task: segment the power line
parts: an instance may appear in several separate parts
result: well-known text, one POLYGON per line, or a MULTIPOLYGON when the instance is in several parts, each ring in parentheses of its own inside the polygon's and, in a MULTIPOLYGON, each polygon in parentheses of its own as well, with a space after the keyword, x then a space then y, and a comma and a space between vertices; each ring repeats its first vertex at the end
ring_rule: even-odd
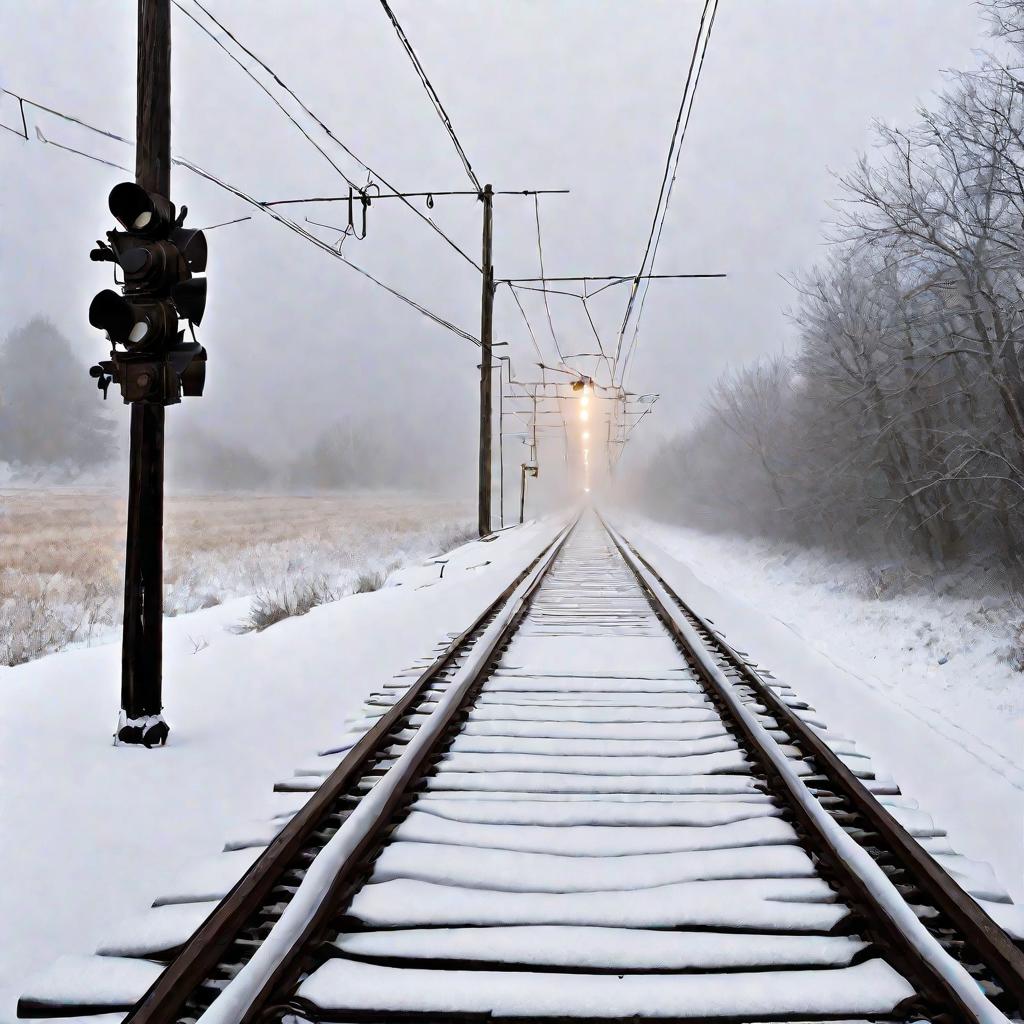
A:
POLYGON ((539 209, 539 197, 535 195, 534 200, 536 231, 538 255, 543 291, 543 301, 550 332, 554 346, 560 360, 564 363, 564 359, 553 324, 546 286, 545 276, 541 227, 539 209))
POLYGON ((482 187, 455 132, 451 119, 445 110, 437 93, 403 29, 386 0, 380 0, 382 6, 390 20, 435 110, 448 133, 459 156, 468 177, 478 192, 482 192, 482 187))
POLYGON ((521 314, 530 335, 532 343, 539 359, 543 362, 543 355, 540 348, 532 325, 513 286, 509 284, 509 290, 521 314))
POLYGON ((560 289, 517 284, 510 282, 506 282, 514 291, 528 291, 550 295, 558 295, 576 298, 582 297, 578 293, 560 289))
MULTIPOLYGON (((264 83, 260 81, 242 61, 230 51, 219 38, 190 11, 183 7, 179 0, 172 0, 173 5, 188 18, 220 48, 270 99, 304 137, 324 158, 337 173, 352 187, 358 189, 358 185, 332 160, 330 156, 288 110, 264 83)), ((212 17, 201 4, 197 4, 208 16, 212 17)))
MULTIPOLYGON (((181 157, 172 157, 172 163, 186 169, 255 208, 302 237, 312 244, 336 258, 365 278, 419 312, 427 318, 475 345, 481 345, 478 338, 437 314, 392 286, 382 281, 345 257, 338 251, 300 225, 262 203, 239 188, 225 181, 191 161, 181 157)), ((5 88, 2 92, 29 106, 84 128, 94 133, 126 145, 134 145, 128 139, 95 126, 77 117, 38 103, 5 88)), ((37 128, 37 135, 41 142, 123 171, 127 169, 95 156, 49 140, 37 128)))
POLYGON ((379 279, 347 258, 342 253, 305 229, 300 225, 272 209, 267 209, 257 200, 240 189, 220 179, 189 161, 178 157, 175 162, 246 202, 339 260, 359 274, 432 321, 479 347, 480 343, 478 338, 432 311, 420 303, 379 279))
MULTIPOLYGON (((310 117, 322 131, 352 159, 362 166, 370 175, 380 181, 400 197, 400 191, 338 138, 322 119, 318 117, 280 77, 271 67, 244 44, 198 0, 191 0, 234 44, 253 60, 294 100, 306 115, 310 117)), ((425 215, 412 204, 403 198, 405 205, 427 224, 457 252, 478 271, 482 272, 481 266, 469 255, 429 217, 425 215)), ((235 62, 262 87, 250 69, 235 58, 235 62)), ((222 41, 206 31, 221 49, 228 52, 222 41)), ((349 185, 353 185, 351 181, 339 168, 339 172, 349 185)), ((171 0, 179 9, 186 13, 178 0, 171 0)))
POLYGON ((699 75, 698 54, 701 68, 717 8, 717 0, 705 0, 689 63, 682 97, 677 114, 660 186, 654 215, 640 268, 633 282, 616 345, 614 361, 617 367, 624 338, 634 306, 641 279, 656 254, 656 248, 661 234, 660 227, 663 223, 676 173, 695 92, 696 80, 699 75), (709 27, 705 34, 705 23, 709 27))
MULTIPOLYGON (((451 196, 471 196, 479 199, 479 193, 471 190, 434 190, 432 191, 380 193, 367 196, 374 201, 395 198, 431 198, 451 196)), ((308 203, 320 203, 349 202, 352 196, 323 196, 269 201, 264 204, 269 206, 308 203)), ((569 194, 570 189, 544 189, 542 190, 494 190, 492 195, 528 196, 554 194, 569 194)))
POLYGON ((54 147, 88 159, 92 161, 124 172, 128 174, 134 174, 133 170, 124 166, 83 151, 49 139, 44 136, 40 129, 36 126, 35 130, 37 138, 45 144, 53 145, 54 147))
MULTIPOLYGON (((423 214, 409 202, 409 198, 427 198, 430 207, 434 195, 451 195, 466 194, 454 190, 420 193, 402 193, 336 137, 329 128, 267 64, 250 49, 198 0, 192 0, 193 4, 239 48, 260 66, 343 151, 393 191, 389 194, 375 196, 371 198, 398 198, 424 220, 473 266, 482 273, 482 267, 474 260, 429 218, 423 214)), ((438 114, 449 133, 472 183, 479 193, 481 187, 440 99, 401 26, 386 0, 380 0, 417 72, 438 114)), ((263 90, 301 133, 325 158, 350 186, 363 194, 364 190, 356 186, 252 71, 240 60, 205 26, 177 0, 171 1, 199 27, 263 90)), ((433 319, 476 344, 477 339, 427 310, 369 274, 364 274, 371 280, 433 319)), ((542 191, 565 193, 569 190, 503 190, 497 194, 533 196, 536 205, 538 194, 542 191)), ((297 203, 305 200, 281 200, 257 205, 269 215, 269 206, 297 203)), ((312 202, 352 201, 350 197, 313 197, 312 202)), ((516 295, 516 301, 525 320, 536 348, 537 344, 532 327, 516 295)), ((330 247, 327 250, 361 273, 365 273, 354 264, 330 247)), ((279 221, 306 236, 306 231, 285 218, 279 221)), ((557 350, 558 343, 551 328, 557 350)), ((245 199, 255 203, 250 196, 245 199)))
POLYGON ((507 278, 499 279, 500 283, 513 283, 542 281, 551 282, 572 282, 609 281, 615 283, 623 283, 629 280, 711 278, 723 278, 728 276, 724 273, 677 273, 673 274, 649 274, 558 276, 507 278))
POLYGON ((205 232, 213 230, 218 228, 252 220, 252 216, 245 216, 203 227, 199 229, 205 232))
MULTIPOLYGON (((717 12, 717 0, 715 0, 715 5, 712 11, 704 44, 696 71, 691 97, 685 120, 671 180, 669 184, 669 193, 666 198, 665 209, 667 214, 667 207, 677 175, 682 144, 693 108, 693 101, 700 78, 706 52, 717 12)), ((645 307, 649 286, 649 281, 645 284, 628 352, 623 364, 622 374, 623 380, 628 369, 637 345, 640 325, 645 307)), ((651 260, 651 267, 653 268, 665 221, 665 214, 663 215, 655 242, 651 260)))

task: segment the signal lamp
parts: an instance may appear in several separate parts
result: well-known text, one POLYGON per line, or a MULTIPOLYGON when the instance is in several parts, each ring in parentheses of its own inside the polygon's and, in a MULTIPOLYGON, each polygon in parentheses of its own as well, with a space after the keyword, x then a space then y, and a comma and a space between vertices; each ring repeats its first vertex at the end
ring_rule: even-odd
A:
POLYGON ((91 325, 105 331, 111 340, 125 339, 132 330, 135 322, 131 304, 120 295, 109 289, 105 289, 95 296, 89 307, 88 319, 91 325))
POLYGON ((207 297, 207 282, 205 278, 184 280, 172 288, 172 300, 179 316, 198 326, 201 322, 204 314, 207 297))
POLYGON ((584 387, 584 381, 581 379, 575 380, 571 383, 572 391, 577 392, 582 391, 584 387))
POLYGON ((111 213, 128 232, 156 236, 169 230, 174 222, 175 211, 173 203, 165 197, 147 191, 133 182, 124 182, 114 186, 109 195, 108 204, 111 213))
POLYGON ((180 345, 170 351, 168 360, 180 383, 181 393, 184 397, 198 397, 202 395, 205 381, 207 354, 205 348, 195 342, 180 345))
POLYGON ((149 349, 161 346, 176 330, 176 320, 166 303, 155 303, 143 305, 133 303, 111 290, 107 289, 100 292, 92 301, 89 308, 89 321, 91 325, 105 331, 112 342, 130 349, 143 346, 149 349))
POLYGON ((179 278, 181 259, 179 253, 171 243, 164 241, 152 241, 142 245, 127 247, 134 240, 129 237, 114 232, 110 233, 116 260, 124 271, 126 292, 154 294, 164 290, 179 278))
POLYGON ((194 273, 204 273, 207 267, 208 249, 205 233, 200 229, 189 229, 178 227, 170 233, 170 239, 184 258, 189 270, 194 273))

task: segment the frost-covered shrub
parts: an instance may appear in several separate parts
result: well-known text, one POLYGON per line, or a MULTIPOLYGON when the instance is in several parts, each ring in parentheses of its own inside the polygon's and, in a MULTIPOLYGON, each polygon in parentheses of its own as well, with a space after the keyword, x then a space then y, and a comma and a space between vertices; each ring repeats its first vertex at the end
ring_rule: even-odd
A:
POLYGON ((478 532, 477 528, 468 524, 451 527, 441 534, 437 542, 437 554, 445 554, 470 542, 478 539, 478 532))
POLYGON ((1012 629, 1009 641, 999 654, 1016 672, 1024 672, 1024 620, 1017 623, 1012 629))
POLYGON ((877 600, 889 600, 914 591, 921 584, 921 577, 905 564, 896 563, 883 565, 868 565, 861 567, 855 578, 851 589, 857 596, 877 600))
POLYGON ((357 594, 374 592, 382 588, 391 572, 396 566, 392 565, 388 569, 366 570, 357 575, 352 592, 357 594))
POLYGON ((260 591, 254 596, 248 616, 239 627, 239 632, 261 631, 285 619, 306 614, 313 608, 336 599, 337 595, 323 578, 311 580, 301 580, 287 584, 275 590, 260 591))

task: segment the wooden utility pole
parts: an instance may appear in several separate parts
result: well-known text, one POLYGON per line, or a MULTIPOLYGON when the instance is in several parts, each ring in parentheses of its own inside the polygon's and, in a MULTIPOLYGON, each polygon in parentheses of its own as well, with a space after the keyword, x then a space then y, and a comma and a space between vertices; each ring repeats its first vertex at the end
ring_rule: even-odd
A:
MULTIPOLYGON (((162 591, 164 440, 165 406, 134 401, 131 406, 130 459, 124 602, 120 739, 130 742, 164 743, 168 729, 161 717, 162 708, 162 591)), ((136 183, 143 188, 169 198, 170 192, 171 13, 169 0, 138 0, 136 183)))
POLYGON ((491 496, 492 484, 491 459, 492 437, 492 338, 493 304, 495 291, 492 246, 493 188, 488 183, 480 194, 483 208, 481 331, 479 464, 478 495, 478 528, 480 537, 491 533, 491 496))
POLYGON ((499 470, 499 524, 502 530, 505 526, 504 515, 504 458, 503 451, 504 417, 503 405, 504 393, 504 384, 502 368, 502 359, 508 359, 508 357, 500 357, 497 364, 499 371, 499 409, 498 424, 499 470))

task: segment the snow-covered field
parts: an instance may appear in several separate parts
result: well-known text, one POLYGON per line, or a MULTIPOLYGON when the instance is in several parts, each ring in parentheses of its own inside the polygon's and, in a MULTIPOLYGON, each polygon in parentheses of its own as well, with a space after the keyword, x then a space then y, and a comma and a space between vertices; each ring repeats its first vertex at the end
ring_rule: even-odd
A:
MULTIPOLYGON (((230 598, 264 592, 276 595, 312 583, 338 593, 349 592, 360 575, 388 569, 468 539, 469 508, 464 504, 419 494, 353 493, 330 495, 168 495, 165 518, 165 611, 174 615, 212 606, 230 598)), ((7 487, 0 492, 0 664, 16 664, 50 651, 107 638, 117 627, 121 615, 125 508, 122 493, 74 488, 18 489, 7 487)))
POLYGON ((556 531, 557 522, 544 521, 499 534, 497 541, 466 543, 441 568, 431 556, 396 572, 381 591, 348 596, 258 633, 239 635, 230 628, 244 616, 249 601, 240 598, 165 621, 165 703, 172 730, 169 746, 153 750, 111 746, 118 705, 120 644, 109 641, 58 653, 12 668, 0 667, 0 877, 7 881, 0 889, 0 1021, 14 1020, 15 1001, 26 978, 62 953, 91 953, 119 919, 141 912, 185 864, 219 852, 229 830, 275 813, 272 784, 346 732, 344 723, 369 692, 469 623, 556 531))
POLYGON ((1018 901, 1024 900, 1024 675, 1013 667, 1008 654, 1019 613, 1006 594, 961 596, 930 590, 925 584, 876 598, 864 567, 809 549, 787 548, 774 542, 718 535, 622 515, 619 522, 641 532, 677 561, 670 582, 740 648, 815 705, 829 724, 852 738, 945 828, 957 849, 974 858, 992 863, 1001 881, 1018 901))

